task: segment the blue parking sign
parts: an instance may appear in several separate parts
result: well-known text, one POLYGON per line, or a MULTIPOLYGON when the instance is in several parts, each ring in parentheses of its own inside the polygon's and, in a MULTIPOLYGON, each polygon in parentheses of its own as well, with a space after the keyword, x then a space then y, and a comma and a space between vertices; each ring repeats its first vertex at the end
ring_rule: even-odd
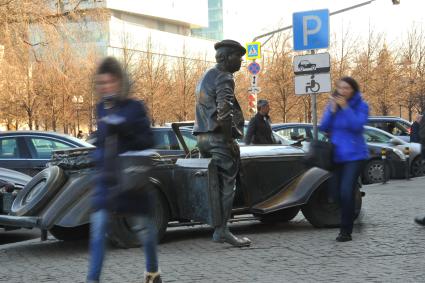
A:
POLYGON ((329 9, 324 9, 322 10, 318 10, 302 12, 298 12, 293 14, 293 28, 294 50, 297 51, 319 49, 329 48, 329 9))

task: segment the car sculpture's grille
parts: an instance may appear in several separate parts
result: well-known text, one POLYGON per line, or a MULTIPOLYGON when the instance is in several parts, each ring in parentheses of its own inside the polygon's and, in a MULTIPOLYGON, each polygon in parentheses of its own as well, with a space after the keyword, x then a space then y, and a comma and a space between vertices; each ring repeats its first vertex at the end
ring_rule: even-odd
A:
POLYGON ((92 155, 95 148, 76 148, 78 149, 60 150, 53 152, 51 160, 47 165, 55 165, 60 167, 64 169, 81 169, 94 167, 95 163, 92 155))

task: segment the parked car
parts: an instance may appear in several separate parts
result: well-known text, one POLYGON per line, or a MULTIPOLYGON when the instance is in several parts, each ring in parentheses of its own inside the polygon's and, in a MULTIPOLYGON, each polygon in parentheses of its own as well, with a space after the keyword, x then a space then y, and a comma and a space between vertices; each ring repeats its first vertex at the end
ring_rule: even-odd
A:
POLYGON ((7 131, 0 133, 0 167, 11 169, 33 176, 42 170, 46 168, 46 164, 50 160, 53 150, 76 148, 83 147, 93 147, 92 145, 84 141, 68 135, 53 132, 31 131, 7 131))
POLYGON ((399 117, 393 116, 370 116, 368 121, 368 125, 382 130, 387 132, 407 142, 410 142, 410 137, 411 123, 399 117))
MULTIPOLYGON (((233 221, 240 221, 254 218, 238 217, 242 215, 250 214, 264 222, 283 222, 291 220, 301 210, 308 221, 315 227, 336 227, 340 224, 339 206, 327 199, 327 181, 330 175, 327 171, 316 168, 308 168, 303 164, 304 151, 299 148, 291 146, 241 146, 241 170, 235 193, 233 221)), ((190 133, 189 125, 175 123, 171 128, 184 150, 182 157, 181 151, 176 151, 177 155, 161 155, 158 150, 128 152, 120 155, 120 163, 124 172, 123 187, 127 184, 137 184, 141 169, 145 170, 144 163, 148 157, 154 161, 150 180, 158 201, 155 207, 154 217, 160 240, 168 226, 179 226, 201 224, 218 225, 220 220, 220 204, 218 200, 219 191, 216 168, 210 159, 200 158, 194 147, 191 151, 183 133, 190 133)), ((90 153, 93 149, 86 148, 56 151, 48 168, 36 175, 18 194, 13 202, 11 214, 0 215, 0 226, 7 227, 41 228, 45 237, 47 230, 58 239, 67 240, 78 239, 88 232, 90 205, 90 196, 95 171, 90 153)), ((137 238, 132 231, 132 218, 124 215, 115 215, 111 221, 108 236, 111 241, 121 247, 131 247, 138 244, 137 238)), ((356 216, 360 212, 362 200, 359 184, 356 190, 356 216)))
MULTIPOLYGON (((370 140, 369 136, 365 134, 365 138, 368 146, 369 154, 369 158, 364 168, 362 175, 362 179, 363 183, 367 184, 383 182, 385 177, 386 179, 393 178, 403 178, 405 175, 407 163, 406 165, 406 158, 402 150, 390 143, 372 143, 367 140, 370 140), (387 164, 385 167, 385 163, 382 159, 382 149, 387 151, 387 164)), ((308 144, 313 138, 313 128, 312 124, 302 123, 289 123, 285 124, 276 124, 272 125, 272 129, 277 133, 285 138, 295 141, 301 141, 302 147, 306 150, 308 150, 308 144)), ((318 139, 324 141, 328 141, 328 137, 323 133, 319 131, 318 134, 318 139)), ((366 127, 366 129, 374 129, 370 127, 366 127)))
MULTIPOLYGON (((409 162, 410 174, 414 177, 420 176, 424 175, 424 164, 422 160, 421 153, 421 145, 418 143, 414 143, 406 142, 398 137, 392 135, 385 131, 375 128, 366 126, 364 134, 365 138, 368 143, 373 144, 380 146, 386 146, 398 149, 401 151, 405 152, 406 148, 409 148, 409 162)), ((399 169, 400 172, 405 172, 406 167, 402 165, 399 169)), ((404 176, 406 174, 401 174, 404 176)))

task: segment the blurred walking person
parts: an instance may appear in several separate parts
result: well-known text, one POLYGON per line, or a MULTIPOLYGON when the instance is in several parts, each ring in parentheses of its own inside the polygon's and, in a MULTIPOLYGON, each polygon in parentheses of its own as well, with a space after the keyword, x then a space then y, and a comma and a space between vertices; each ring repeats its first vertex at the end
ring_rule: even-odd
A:
POLYGON ((260 99, 257 104, 257 113, 250 121, 248 127, 247 133, 245 139, 245 144, 249 145, 250 144, 275 144, 276 142, 273 136, 271 125, 271 120, 269 114, 270 110, 270 106, 268 101, 264 99, 260 99))
POLYGON ((331 96, 320 125, 320 130, 328 134, 333 145, 333 155, 334 167, 330 184, 333 192, 336 192, 339 197, 341 208, 341 221, 340 232, 335 241, 341 242, 352 241, 352 236, 353 224, 355 216, 355 187, 361 172, 364 162, 368 157, 368 150, 363 136, 364 128, 368 120, 369 108, 367 103, 363 100, 360 92, 358 83, 352 77, 342 77, 337 83, 336 92, 331 96))
POLYGON ((108 220, 112 212, 134 216, 138 221, 135 231, 143 245, 146 259, 146 270, 143 283, 162 283, 158 269, 157 248, 157 231, 150 215, 154 200, 148 190, 117 193, 120 185, 118 178, 120 172, 117 165, 117 155, 130 150, 142 150, 153 146, 153 136, 150 126, 150 122, 143 103, 129 98, 129 81, 119 62, 114 57, 107 57, 99 65, 95 76, 96 90, 99 100, 96 108, 97 114, 97 126, 95 158, 98 172, 97 184, 92 198, 93 204, 93 211, 91 215, 90 242, 90 256, 87 282, 99 282, 104 257, 105 245, 105 236, 108 226, 108 220))

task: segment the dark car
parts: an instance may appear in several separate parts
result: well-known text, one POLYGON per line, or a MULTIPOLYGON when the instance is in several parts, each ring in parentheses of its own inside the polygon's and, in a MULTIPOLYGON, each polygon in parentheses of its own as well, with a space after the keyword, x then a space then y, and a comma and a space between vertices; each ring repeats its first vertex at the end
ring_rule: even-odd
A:
POLYGON ((399 117, 393 116, 370 116, 368 120, 368 125, 382 130, 387 132, 405 141, 406 142, 410 142, 410 137, 411 123, 399 117))
MULTIPOLYGON (((334 227, 340 225, 339 206, 327 199, 327 181, 330 175, 326 170, 306 167, 303 161, 305 153, 302 149, 292 146, 272 145, 270 146, 241 146, 241 169, 236 188, 232 221, 241 221, 249 219, 258 219, 265 222, 284 222, 293 219, 301 210, 308 221, 315 227, 334 227)), ((171 128, 156 129, 154 134, 172 139, 177 138, 178 144, 185 150, 177 149, 177 143, 169 146, 165 143, 155 150, 128 152, 120 155, 120 163, 122 167, 122 188, 139 183, 140 172, 144 172, 147 158, 154 161, 150 176, 151 188, 157 197, 154 215, 159 237, 163 236, 168 227, 202 224, 219 225, 221 220, 220 213, 219 190, 216 168, 211 159, 200 158, 196 148, 192 148, 185 141, 195 141, 188 124, 173 124, 171 128)), ((96 173, 90 158, 92 149, 56 150, 48 168, 36 175, 18 195, 13 202, 11 213, 0 215, 0 226, 7 227, 41 228, 45 237, 48 230, 57 239, 68 240, 77 239, 87 234, 91 206, 89 197, 94 184, 93 176, 96 173)), ((131 217, 124 215, 115 215, 111 220, 108 236, 111 241, 121 247, 131 247, 138 244, 138 240, 131 228, 134 224, 131 217)), ((356 190, 356 214, 360 213, 362 198, 359 185, 356 190)), ((145 186, 136 189, 147 189, 145 186)))
MULTIPOLYGON (((367 142, 369 153, 369 157, 368 161, 365 165, 362 175, 362 181, 366 184, 383 182, 385 177, 386 179, 393 178, 404 178, 406 173, 405 172, 407 164, 405 156, 402 151, 388 144, 379 144, 371 142, 367 142), (382 150, 385 149, 387 153, 387 160, 385 163, 382 159, 382 150)), ((277 133, 285 138, 295 141, 300 141, 304 149, 308 151, 308 144, 313 138, 313 128, 312 124, 302 123, 288 123, 286 124, 276 124, 272 125, 272 129, 277 133)), ((318 134, 318 139, 324 141, 328 141, 328 137, 323 133, 319 131, 318 134)), ((366 141, 369 141, 369 136, 365 135, 366 141)))
POLYGON ((53 150, 57 150, 84 147, 93 147, 92 145, 84 141, 68 135, 51 132, 33 131, 10 131, 0 133, 0 167, 2 167, 14 170, 33 176, 42 170, 46 168, 46 164, 50 160, 53 150))

